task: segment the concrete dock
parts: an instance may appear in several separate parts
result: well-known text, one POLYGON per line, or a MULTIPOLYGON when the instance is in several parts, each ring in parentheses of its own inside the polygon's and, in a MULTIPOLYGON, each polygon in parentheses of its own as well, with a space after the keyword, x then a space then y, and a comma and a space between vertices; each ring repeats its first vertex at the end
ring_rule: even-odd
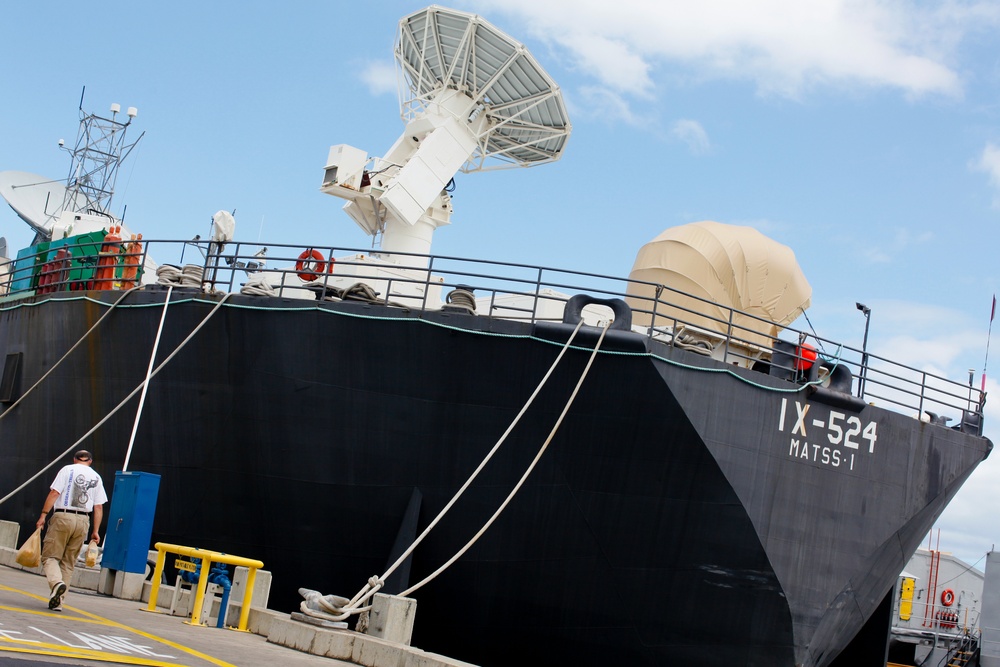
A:
POLYGON ((94 591, 71 588, 64 600, 62 612, 50 611, 47 606, 48 586, 44 578, 28 572, 0 566, 0 658, 39 659, 62 665, 92 665, 96 661, 128 665, 247 667, 258 665, 287 665, 291 667, 304 667, 320 665, 338 667, 354 664, 291 649, 269 642, 266 637, 246 632, 185 624, 185 618, 162 613, 144 611, 145 605, 138 601, 125 600, 98 594, 94 591))
MULTIPOLYGON (((171 603, 181 599, 189 607, 191 595, 174 597, 173 586, 160 585, 155 611, 148 611, 151 585, 142 575, 132 575, 124 582, 107 570, 77 568, 60 612, 48 610, 48 584, 38 568, 23 568, 15 562, 16 549, 0 545, 0 665, 92 665, 99 662, 129 665, 207 667, 256 667, 263 665, 298 667, 321 665, 328 667, 470 667, 474 666, 395 641, 345 629, 320 627, 293 619, 291 614, 273 611, 251 603, 247 631, 204 625, 191 625, 190 610, 170 614, 171 603)), ((238 609, 231 609, 228 619, 238 617, 238 609)))

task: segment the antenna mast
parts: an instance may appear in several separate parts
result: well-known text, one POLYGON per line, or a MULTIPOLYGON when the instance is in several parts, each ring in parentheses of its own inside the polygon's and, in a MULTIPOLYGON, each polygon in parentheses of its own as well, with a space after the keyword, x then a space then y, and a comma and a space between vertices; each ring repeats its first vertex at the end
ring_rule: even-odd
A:
POLYGON ((66 150, 71 154, 71 165, 67 179, 64 200, 61 208, 65 211, 90 211, 109 214, 119 167, 144 134, 131 143, 126 143, 126 130, 138 113, 136 107, 129 107, 126 113, 127 121, 117 120, 122 107, 115 102, 110 108, 111 118, 83 112, 83 92, 80 104, 80 123, 75 148, 66 150))
POLYGON ((75 146, 69 149, 60 138, 59 146, 71 155, 71 166, 65 183, 27 172, 11 171, 0 172, 0 195, 11 207, 35 232, 34 244, 107 227, 109 223, 117 225, 122 223, 109 211, 119 167, 145 133, 133 142, 126 142, 126 131, 137 114, 136 107, 129 107, 126 112, 127 119, 119 121, 120 105, 112 104, 110 118, 84 113, 83 108, 84 88, 79 102, 80 123, 75 146))

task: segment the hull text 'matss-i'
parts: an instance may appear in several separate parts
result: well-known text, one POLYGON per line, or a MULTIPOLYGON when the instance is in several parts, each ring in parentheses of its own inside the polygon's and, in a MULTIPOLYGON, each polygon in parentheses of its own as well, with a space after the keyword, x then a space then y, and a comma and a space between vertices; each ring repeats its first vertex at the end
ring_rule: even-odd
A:
MULTIPOLYGON (((982 435, 982 395, 976 389, 788 328, 809 304, 810 288, 788 249, 747 228, 702 222, 671 229, 639 250, 629 279, 426 255, 434 228, 448 221, 453 170, 479 170, 490 160, 524 165, 555 160, 564 147, 570 126, 557 88, 525 49, 479 17, 434 6, 402 19, 395 55, 412 92, 404 137, 381 159, 343 145, 332 148, 320 188, 347 201, 347 213, 381 242, 377 251, 238 242, 230 215, 217 213, 209 241, 144 241, 80 220, 8 261, 0 314, 1 493, 12 491, 73 446, 85 442, 108 477, 123 464, 161 476, 153 539, 259 558, 272 573, 271 606, 292 612, 299 586, 347 596, 369 587, 418 599, 414 645, 484 665, 599 664, 831 665, 864 628, 879 624, 881 606, 918 542, 992 445, 982 435), (189 259, 156 266, 149 257, 189 259)), ((44 474, 0 503, 0 518, 33 522, 48 480, 44 474)), ((343 609, 353 626, 364 603, 343 609)))

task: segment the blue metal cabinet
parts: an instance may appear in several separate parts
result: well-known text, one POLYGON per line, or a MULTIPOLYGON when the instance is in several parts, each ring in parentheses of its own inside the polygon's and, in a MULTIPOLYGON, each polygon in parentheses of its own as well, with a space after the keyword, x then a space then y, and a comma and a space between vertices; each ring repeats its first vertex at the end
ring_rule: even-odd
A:
POLYGON ((102 561, 102 568, 138 573, 145 573, 160 479, 159 475, 141 472, 117 472, 115 477, 115 483, 106 532, 106 538, 102 561))

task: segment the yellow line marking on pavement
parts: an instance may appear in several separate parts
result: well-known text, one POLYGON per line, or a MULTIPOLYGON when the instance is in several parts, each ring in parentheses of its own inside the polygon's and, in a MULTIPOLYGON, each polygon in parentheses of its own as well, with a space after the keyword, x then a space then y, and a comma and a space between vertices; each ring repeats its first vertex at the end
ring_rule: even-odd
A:
MULTIPOLYGON (((0 610, 34 615, 52 618, 57 618, 82 623, 99 624, 103 624, 102 621, 79 617, 63 612, 56 612, 10 606, 0 605, 0 610)), ((71 609, 68 606, 63 609, 71 609)))
MULTIPOLYGON (((177 643, 151 634, 112 620, 104 618, 78 608, 63 605, 63 609, 72 611, 87 618, 76 618, 56 613, 52 614, 68 620, 96 623, 124 630, 165 645, 211 663, 220 667, 237 667, 231 664, 177 643)), ((84 649, 78 649, 82 652, 92 653, 104 660, 121 662, 125 659, 119 655, 84 649)), ((45 602, 47 598, 15 588, 0 584, 0 590, 18 593, 45 602)), ((153 665, 168 665, 172 667, 176 667, 176 663, 148 662, 132 662, 128 664, 153 665)), ((61 650, 68 650, 70 655, 78 655, 76 650, 60 647, 55 647, 61 650)), ((21 652, 30 652, 29 650, 0 647, 0 650, 17 650, 21 652)), ((32 612, 47 615, 51 615, 46 612, 32 612)), ((20 640, 8 640, 13 643, 20 640)))
MULTIPOLYGON (((50 656, 97 660, 116 663, 136 665, 147 667, 179 667, 178 663, 151 660, 147 658, 140 658, 86 649, 74 649, 53 644, 30 642, 24 642, 29 644, 34 648, 21 648, 13 646, 0 646, 0 651, 50 656), (48 650, 39 650, 39 647, 48 650)), ((21 642, 24 640, 5 640, 12 642, 21 642)))

